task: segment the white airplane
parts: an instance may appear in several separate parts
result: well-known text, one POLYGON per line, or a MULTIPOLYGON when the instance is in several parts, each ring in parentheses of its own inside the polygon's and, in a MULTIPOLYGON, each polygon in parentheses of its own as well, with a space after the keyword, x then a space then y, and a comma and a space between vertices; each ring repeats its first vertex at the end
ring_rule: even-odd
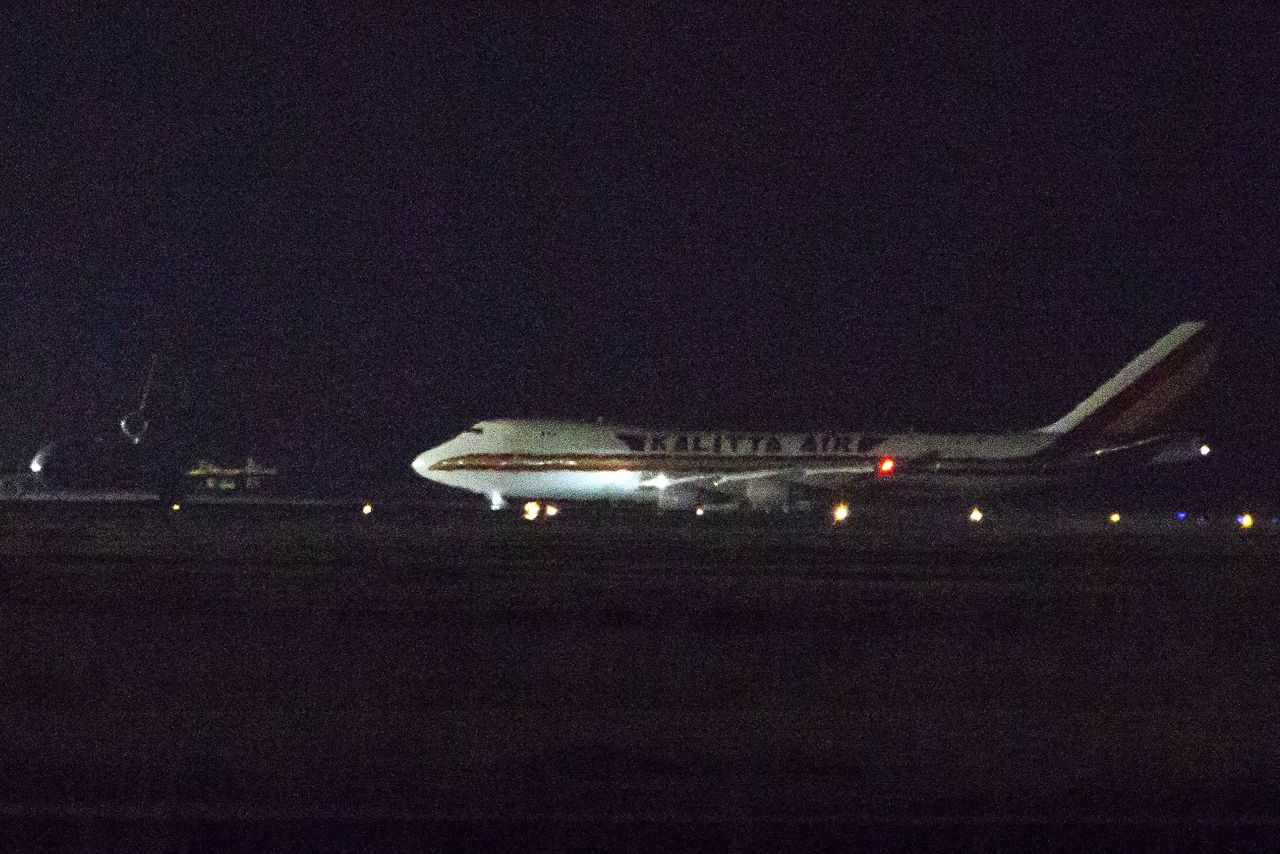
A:
POLYGON ((886 494, 969 495, 1054 485, 1096 475, 1200 458, 1211 450, 1196 436, 1158 432, 1158 418, 1203 380, 1216 356, 1218 342, 1200 321, 1178 325, 1058 421, 1037 429, 962 434, 823 432, 788 433, 720 430, 666 430, 566 421, 504 419, 481 421, 454 438, 415 457, 411 466, 420 476, 445 485, 488 496, 495 510, 511 499, 632 501, 653 503, 664 509, 724 508, 783 509, 802 503, 885 490, 886 494))

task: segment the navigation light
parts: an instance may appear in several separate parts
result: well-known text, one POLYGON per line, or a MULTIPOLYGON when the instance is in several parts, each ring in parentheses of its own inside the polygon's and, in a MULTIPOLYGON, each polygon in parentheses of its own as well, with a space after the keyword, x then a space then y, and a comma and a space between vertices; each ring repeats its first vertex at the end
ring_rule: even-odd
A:
POLYGON ((975 506, 971 511, 968 517, 971 522, 976 523, 980 523, 983 521, 984 515, 980 508, 975 506))
POLYGON ((833 510, 833 519, 835 523, 840 523, 845 521, 848 517, 850 513, 850 509, 847 503, 842 502, 837 504, 833 510))
POLYGON ((1109 521, 1113 524, 1118 524, 1121 520, 1121 515, 1117 512, 1113 512, 1109 517, 1109 521))
POLYGON ((878 473, 881 475, 890 475, 894 470, 896 465, 895 460, 891 457, 882 458, 878 466, 878 473))
POLYGON ((1202 444, 1199 449, 1200 456, 1206 456, 1210 454, 1211 450, 1210 446, 1207 444, 1202 444))
POLYGON ((536 501, 528 501, 523 508, 523 518, 530 521, 536 520, 541 511, 541 505, 536 501))
POLYGON ((1237 521, 1241 528, 1246 530, 1252 527, 1254 523, 1254 520, 1250 513, 1245 513, 1238 517, 1237 516, 1237 521))

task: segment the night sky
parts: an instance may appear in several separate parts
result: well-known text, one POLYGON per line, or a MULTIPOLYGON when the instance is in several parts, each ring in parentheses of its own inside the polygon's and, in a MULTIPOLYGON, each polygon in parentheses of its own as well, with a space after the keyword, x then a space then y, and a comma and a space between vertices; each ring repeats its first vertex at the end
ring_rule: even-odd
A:
POLYGON ((1277 410, 1277 147, 1274 20, 1172 10, 1065 14, 1058 5, 962 14, 896 3, 879 10, 737 14, 699 3, 651 9, 603 2, 575 12, 430 8, 334 13, 292 7, 216 15, 129 5, 56 14, 9 7, 0 40, 1 463, 18 469, 39 441, 73 425, 120 414, 136 395, 150 351, 162 354, 154 405, 168 428, 217 456, 252 454, 289 468, 368 480, 407 476, 410 455, 487 416, 548 416, 717 427, 972 428, 1039 425, 1058 416, 1180 319, 1206 318, 1228 325, 1230 347, 1200 424, 1208 433, 1271 430, 1277 410))

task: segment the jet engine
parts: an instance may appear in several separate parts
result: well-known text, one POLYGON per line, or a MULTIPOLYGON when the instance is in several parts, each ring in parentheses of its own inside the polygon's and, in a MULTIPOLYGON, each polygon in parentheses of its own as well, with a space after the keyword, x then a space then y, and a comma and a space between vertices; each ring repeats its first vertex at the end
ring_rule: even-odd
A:
POLYGON ((829 497, 825 491, 799 483, 785 481, 779 478, 764 478, 747 483, 742 493, 753 510, 769 511, 789 509, 801 503, 824 500, 829 497))
POLYGON ((657 508, 664 510, 672 510, 689 511, 701 507, 711 505, 722 505, 733 501, 732 497, 722 493, 690 486, 674 485, 659 491, 657 498, 657 508))

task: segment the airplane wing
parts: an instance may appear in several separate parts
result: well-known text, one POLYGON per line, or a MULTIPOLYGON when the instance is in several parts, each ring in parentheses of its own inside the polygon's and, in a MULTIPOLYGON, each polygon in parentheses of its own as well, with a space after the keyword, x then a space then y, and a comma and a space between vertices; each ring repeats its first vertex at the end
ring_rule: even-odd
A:
POLYGON ((817 476, 834 476, 845 475, 855 478, 875 475, 877 466, 868 460, 855 463, 848 463, 814 466, 764 469, 752 471, 712 475, 712 483, 719 485, 771 479, 779 479, 801 482, 817 476))
POLYGON ((658 505, 671 509, 684 509, 695 506, 745 502, 763 508, 786 505, 797 501, 829 498, 842 487, 875 478, 877 474, 877 464, 869 460, 850 461, 844 460, 825 464, 764 468, 752 470, 712 471, 673 477, 663 476, 642 482, 642 486, 660 490, 658 505))

